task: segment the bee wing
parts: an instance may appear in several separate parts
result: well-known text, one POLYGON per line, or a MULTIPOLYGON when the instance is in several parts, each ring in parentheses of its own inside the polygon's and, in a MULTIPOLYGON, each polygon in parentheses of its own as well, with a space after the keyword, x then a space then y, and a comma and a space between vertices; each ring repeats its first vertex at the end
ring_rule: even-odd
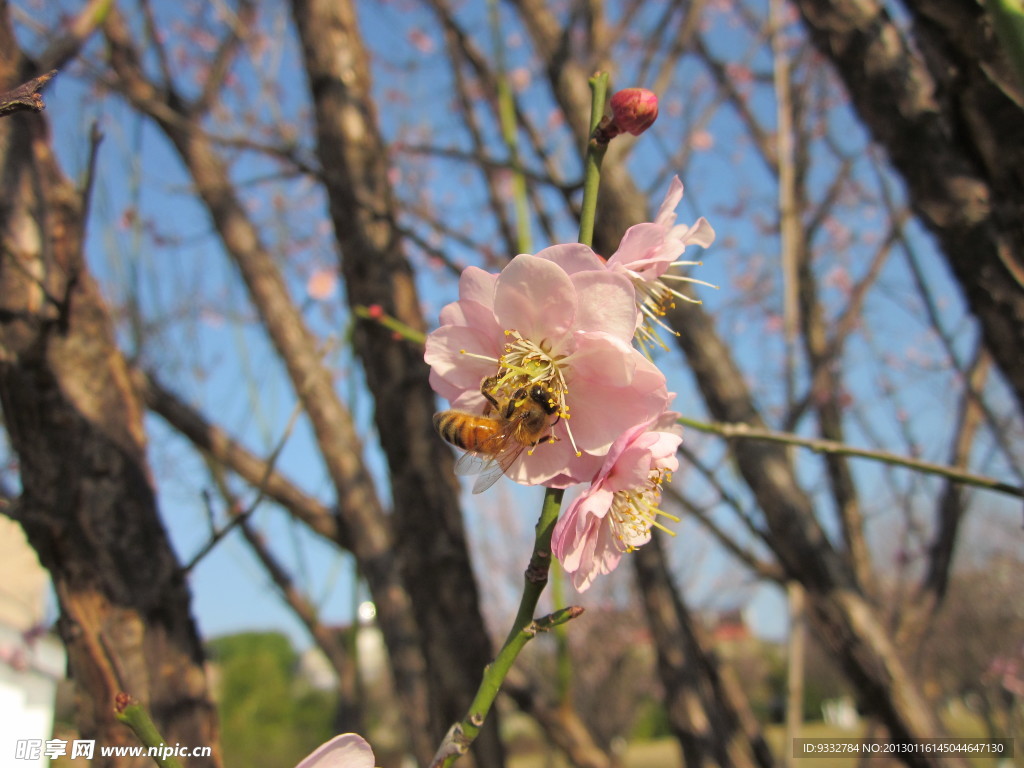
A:
POLYGON ((509 440, 502 451, 491 459, 482 470, 475 482, 473 488, 473 494, 479 494, 491 487, 501 476, 505 474, 523 451, 525 446, 517 442, 509 440))
POLYGON ((502 466, 497 460, 491 459, 478 475, 472 490, 473 494, 478 494, 483 492, 490 488, 504 473, 502 466))
POLYGON ((496 462, 494 457, 470 451, 466 451, 456 461, 454 465, 454 474, 462 476, 476 475, 480 473, 486 471, 489 465, 496 462))
POLYGON ((526 447, 514 439, 515 431, 515 424, 510 423, 501 431, 489 438, 481 451, 468 451, 458 458, 454 466, 454 473, 461 476, 478 475, 473 487, 473 493, 478 494, 488 489, 509 469, 526 447))

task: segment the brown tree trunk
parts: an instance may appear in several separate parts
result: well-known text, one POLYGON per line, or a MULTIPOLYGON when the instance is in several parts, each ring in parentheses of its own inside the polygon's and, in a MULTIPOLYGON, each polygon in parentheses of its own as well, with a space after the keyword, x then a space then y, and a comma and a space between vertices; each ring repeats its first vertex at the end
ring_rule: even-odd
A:
POLYGON ((912 208, 936 238, 983 331, 985 342, 1016 394, 1018 405, 1024 411, 1024 288, 1024 107, 1024 92, 1011 71, 981 4, 970 0, 913 0, 907 3, 913 15, 912 42, 877 0, 796 0, 817 49, 834 64, 849 93, 858 115, 906 182, 912 208))
MULTIPOLYGON (((169 744, 214 748, 207 765, 220 765, 214 709, 208 697, 200 643, 190 613, 190 595, 157 513, 154 490, 146 461, 141 407, 129 383, 126 363, 117 349, 108 312, 81 256, 83 223, 80 196, 57 168, 45 120, 42 115, 19 114, 0 122, 0 304, 0 393, 8 435, 19 460, 22 493, 10 515, 20 523, 52 578, 60 610, 59 629, 67 648, 69 669, 77 690, 77 722, 82 739, 95 739, 97 747, 136 743, 129 729, 113 719, 114 697, 123 690, 146 706, 169 744)), ((0 89, 25 80, 27 73, 5 14, 0 19, 0 89)), ((101 758, 97 751, 94 767, 152 765, 151 758, 101 758)))
POLYGON ((670 725, 681 746, 687 768, 699 768, 704 765, 716 765, 722 768, 772 768, 775 762, 743 690, 730 670, 719 663, 691 612, 673 585, 660 538, 656 536, 631 556, 658 658, 658 664, 670 725))
MULTIPOLYGON (((484 666, 490 662, 493 652, 481 617, 451 465, 451 452, 433 431, 432 418, 436 405, 420 346, 394 337, 392 332, 372 320, 357 321, 353 340, 375 400, 375 421, 390 469, 396 543, 422 634, 433 698, 433 727, 440 738, 451 723, 462 718, 475 694, 484 666)), ((375 305, 412 328, 423 330, 424 323, 410 266, 404 254, 388 174, 387 154, 376 121, 367 51, 363 48, 353 3, 335 0, 295 0, 292 5, 315 109, 318 153, 341 257, 341 266, 350 307, 375 305)), ((473 749, 481 766, 500 766, 503 761, 496 712, 492 712, 473 749)))

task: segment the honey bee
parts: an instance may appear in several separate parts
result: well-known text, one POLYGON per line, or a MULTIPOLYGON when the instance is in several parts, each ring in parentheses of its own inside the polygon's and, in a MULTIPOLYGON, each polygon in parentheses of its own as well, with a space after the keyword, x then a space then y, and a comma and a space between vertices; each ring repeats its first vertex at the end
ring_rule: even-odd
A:
POLYGON ((433 421, 436 430, 445 441, 466 451, 457 461, 454 468, 456 475, 478 475, 473 487, 473 493, 478 494, 490 488, 498 478, 507 472, 524 450, 530 449, 543 442, 553 442, 557 439, 547 431, 559 420, 551 421, 550 417, 556 414, 559 408, 556 398, 547 388, 537 384, 516 389, 503 404, 493 394, 493 378, 484 379, 481 392, 489 402, 483 416, 456 410, 448 410, 435 414, 433 421))

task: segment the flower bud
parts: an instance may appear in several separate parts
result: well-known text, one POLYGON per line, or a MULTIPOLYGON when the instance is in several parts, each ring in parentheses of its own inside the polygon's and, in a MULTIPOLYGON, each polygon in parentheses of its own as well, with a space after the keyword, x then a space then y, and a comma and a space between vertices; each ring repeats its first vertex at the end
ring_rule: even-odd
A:
POLYGON ((612 125, 617 127, 620 132, 626 132, 636 136, 648 129, 655 121, 658 115, 658 98, 652 91, 641 88, 627 88, 617 92, 610 98, 610 105, 612 113, 612 125))

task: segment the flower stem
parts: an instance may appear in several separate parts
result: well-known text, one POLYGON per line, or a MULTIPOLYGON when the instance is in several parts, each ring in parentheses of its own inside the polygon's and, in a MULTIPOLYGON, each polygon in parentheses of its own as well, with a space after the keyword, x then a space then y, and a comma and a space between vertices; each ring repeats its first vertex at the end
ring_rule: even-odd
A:
POLYGON ((607 143, 598 141, 594 136, 603 116, 608 87, 609 74, 599 72, 590 78, 589 83, 592 95, 590 129, 585 159, 584 178, 584 193, 580 218, 579 242, 592 247, 598 188, 600 183, 601 166, 607 147, 607 143))
POLYGON ((561 609, 543 618, 534 619, 537 604, 547 582, 551 560, 551 536, 559 514, 564 490, 546 488, 540 517, 536 526, 533 552, 524 576, 524 587, 516 617, 504 644, 494 660, 484 671, 482 682, 466 716, 449 730, 431 764, 431 768, 448 768, 467 750, 479 732, 501 687, 516 658, 527 642, 539 633, 559 626, 581 614, 584 610, 576 605, 561 609))
POLYGON ((154 761, 161 768, 182 768, 180 761, 171 754, 163 754, 170 750, 145 708, 125 693, 119 693, 115 699, 114 715, 116 719, 130 727, 144 746, 153 750, 152 755, 154 761))

